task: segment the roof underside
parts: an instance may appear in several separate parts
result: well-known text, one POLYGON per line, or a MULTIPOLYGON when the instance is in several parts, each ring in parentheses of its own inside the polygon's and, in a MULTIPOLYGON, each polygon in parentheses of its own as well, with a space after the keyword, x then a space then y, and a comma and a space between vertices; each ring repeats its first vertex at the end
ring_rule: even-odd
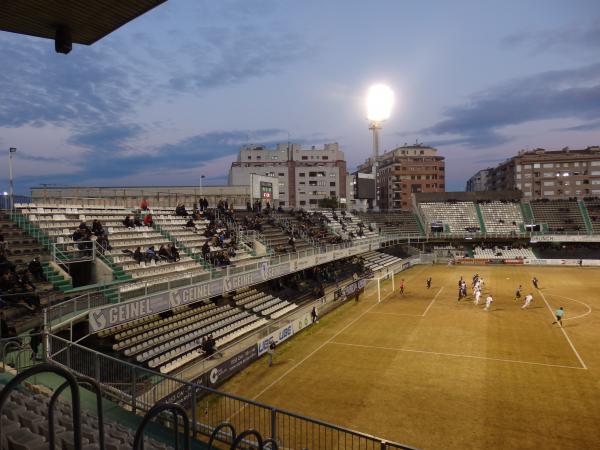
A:
POLYGON ((50 39, 54 39, 57 27, 61 25, 66 26, 70 29, 73 43, 90 45, 132 20, 157 6, 167 0, 0 0, 0 30, 50 39))

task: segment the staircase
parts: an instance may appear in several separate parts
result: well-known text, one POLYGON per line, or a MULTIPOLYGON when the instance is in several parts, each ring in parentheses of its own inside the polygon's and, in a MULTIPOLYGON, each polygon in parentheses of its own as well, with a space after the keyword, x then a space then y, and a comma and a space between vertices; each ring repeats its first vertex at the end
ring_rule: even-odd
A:
POLYGON ((425 236, 425 231, 422 220, 421 219, 419 215, 415 212, 413 212, 413 215, 419 229, 420 234, 421 236, 425 236))
POLYGON ((593 234, 593 227, 589 216, 588 211, 583 200, 579 200, 578 202, 578 206, 584 221, 587 233, 589 235, 593 234))
POLYGON ((51 266, 49 262, 43 262, 42 265, 46 279, 52 284, 53 288, 61 292, 65 292, 73 289, 73 287, 71 279, 65 278, 64 275, 51 266))
POLYGON ((486 233, 487 232, 484 220, 480 207, 478 203, 475 203, 475 207, 480 226, 480 228, 482 233, 486 233))
POLYGON ((535 223, 535 221, 532 209, 530 203, 525 201, 521 201, 520 203, 523 217, 525 222, 525 224, 531 224, 535 223))

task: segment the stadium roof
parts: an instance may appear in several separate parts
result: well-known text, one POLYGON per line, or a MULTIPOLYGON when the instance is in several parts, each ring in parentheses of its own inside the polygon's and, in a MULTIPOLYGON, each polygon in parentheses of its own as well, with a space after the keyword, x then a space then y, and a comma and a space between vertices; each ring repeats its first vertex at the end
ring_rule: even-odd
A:
POLYGON ((72 42, 80 44, 90 45, 132 20, 157 6, 167 0, 20 0, 0 0, 0 7, 3 11, 0 15, 0 30, 55 40, 58 27, 67 27, 70 32, 72 42))

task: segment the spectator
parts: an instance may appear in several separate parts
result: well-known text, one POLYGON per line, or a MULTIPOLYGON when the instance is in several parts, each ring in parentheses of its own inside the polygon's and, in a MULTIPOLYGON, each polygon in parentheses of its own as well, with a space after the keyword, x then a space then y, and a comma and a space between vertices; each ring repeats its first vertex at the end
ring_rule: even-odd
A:
POLYGON ((30 332, 30 346, 32 351, 31 360, 37 360, 39 359, 38 355, 39 347, 42 342, 41 330, 39 325, 33 328, 30 332))
POLYGON ((138 264, 142 264, 141 263, 144 258, 144 257, 141 252, 141 248, 139 245, 134 252, 133 255, 134 260, 138 262, 138 264))
POLYGON ((106 251, 110 251, 112 248, 109 243, 108 236, 104 233, 98 237, 96 241, 96 243, 100 251, 103 255, 106 251))
POLYGON ((14 272, 15 268, 15 265, 10 262, 7 257, 4 251, 0 249, 0 272, 6 271, 13 272, 14 272))
POLYGON ((180 260, 180 256, 179 252, 177 248, 174 244, 171 244, 170 247, 170 254, 172 261, 174 261, 175 262, 180 260))
POLYGON ((155 251, 154 246, 151 246, 147 248, 145 254, 146 261, 149 262, 153 260, 158 263, 159 259, 155 251))
POLYGON ((7 248, 7 242, 6 242, 3 234, 1 232, 0 234, 0 250, 5 251, 7 248))
POLYGON ((166 260, 167 261, 171 260, 171 256, 168 251, 165 247, 164 245, 161 245, 158 252, 158 256, 162 259, 166 260))
POLYGON ((33 258, 33 259, 28 265, 28 271, 31 273, 35 280, 41 282, 46 280, 46 278, 44 274, 43 267, 38 256, 37 256, 33 258))
POLYGON ((186 224, 185 227, 187 228, 191 228, 195 229, 196 228, 196 224, 195 224, 193 219, 191 217, 186 224))
POLYGON ((153 223, 153 219, 151 214, 147 214, 144 218, 144 226, 151 227, 152 227, 153 223))
POLYGON ((93 234, 97 236, 102 236, 100 235, 104 234, 104 230, 102 225, 100 221, 98 219, 94 219, 92 224, 92 228, 91 230, 93 234))
POLYGON ((140 209, 143 211, 149 210, 148 209, 149 204, 145 198, 143 198, 140 205, 140 209))
POLYGON ((78 228, 83 231, 88 232, 91 234, 92 232, 90 228, 89 228, 85 222, 86 221, 82 221, 79 226, 78 228))
POLYGON ((132 219, 131 219, 129 215, 127 215, 123 222, 122 222, 124 226, 128 228, 132 228, 134 227, 134 223, 132 219))
POLYGON ((7 338, 11 337, 16 336, 16 331, 11 326, 10 328, 5 318, 5 316, 4 311, 0 311, 0 338, 7 338))
POLYGON ((181 203, 176 207, 175 214, 178 216, 188 216, 188 213, 183 203, 181 203))
POLYGON ((205 261, 210 253, 210 247, 209 242, 207 239, 201 248, 202 254, 205 261))

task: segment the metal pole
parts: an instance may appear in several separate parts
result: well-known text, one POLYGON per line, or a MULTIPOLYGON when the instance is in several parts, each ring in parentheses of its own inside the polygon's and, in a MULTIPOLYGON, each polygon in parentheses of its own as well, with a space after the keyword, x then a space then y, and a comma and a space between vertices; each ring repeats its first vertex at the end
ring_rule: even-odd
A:
POLYGON ((14 188, 13 173, 12 158, 12 154, 16 152, 17 150, 16 148, 12 147, 10 148, 9 149, 9 185, 10 205, 10 209, 12 213, 14 209, 14 188))

